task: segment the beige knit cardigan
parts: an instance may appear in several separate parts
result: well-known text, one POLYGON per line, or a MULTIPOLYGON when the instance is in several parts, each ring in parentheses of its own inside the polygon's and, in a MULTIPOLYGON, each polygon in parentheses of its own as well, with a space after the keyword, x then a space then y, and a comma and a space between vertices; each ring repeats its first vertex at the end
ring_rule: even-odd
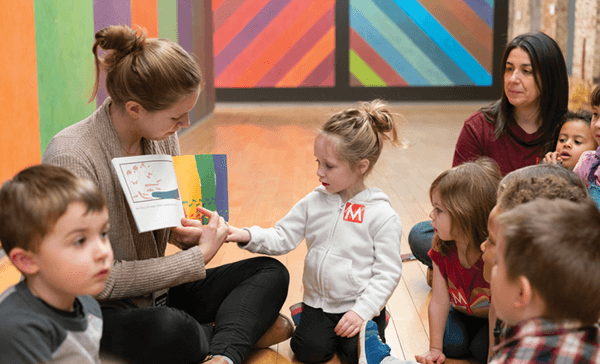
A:
MULTIPOLYGON (((152 292, 176 286, 180 284, 205 278, 205 267, 202 254, 198 246, 164 257, 170 233, 169 228, 152 232, 138 233, 135 222, 116 174, 111 163, 112 158, 123 156, 119 140, 110 118, 109 107, 112 99, 108 98, 90 117, 66 128, 53 137, 43 155, 42 163, 49 163, 65 167, 77 175, 93 181, 102 191, 107 199, 110 222, 109 236, 114 253, 114 265, 104 290, 96 297, 104 307, 147 307, 152 305, 152 292)), ((166 154, 174 156, 179 155, 178 136, 174 135, 163 141, 155 141, 142 139, 144 154, 166 154)))

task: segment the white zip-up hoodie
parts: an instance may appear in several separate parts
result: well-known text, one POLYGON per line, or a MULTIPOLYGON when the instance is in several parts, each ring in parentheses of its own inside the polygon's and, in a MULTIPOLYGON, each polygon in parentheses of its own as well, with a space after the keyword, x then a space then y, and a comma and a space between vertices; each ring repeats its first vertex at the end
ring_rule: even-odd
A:
POLYGON ((246 244, 237 244, 242 248, 253 252, 271 255, 281 255, 293 250, 305 237, 308 249, 304 264, 303 282, 304 288, 304 303, 315 308, 319 308, 328 313, 343 313, 353 309, 363 320, 369 320, 380 313, 399 282, 402 264, 400 254, 401 224, 399 216, 392 208, 388 196, 379 188, 365 189, 343 205, 340 194, 329 194, 324 187, 319 186, 297 203, 285 217, 276 223, 274 228, 265 229, 255 226, 248 228, 252 239, 246 244))

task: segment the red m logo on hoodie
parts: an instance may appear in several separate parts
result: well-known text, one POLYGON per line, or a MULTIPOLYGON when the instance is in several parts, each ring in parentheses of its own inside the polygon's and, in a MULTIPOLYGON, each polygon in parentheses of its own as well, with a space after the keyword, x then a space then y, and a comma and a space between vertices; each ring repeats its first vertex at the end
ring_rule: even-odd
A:
POLYGON ((345 206, 343 220, 358 223, 362 223, 364 218, 364 214, 365 206, 358 204, 354 204, 347 202, 345 206))

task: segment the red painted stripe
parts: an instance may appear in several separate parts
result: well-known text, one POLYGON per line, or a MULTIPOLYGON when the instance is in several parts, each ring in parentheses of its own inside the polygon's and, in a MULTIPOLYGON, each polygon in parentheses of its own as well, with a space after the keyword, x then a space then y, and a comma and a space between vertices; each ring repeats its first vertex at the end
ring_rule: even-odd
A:
POLYGON ((351 72, 350 74, 350 86, 355 87, 362 87, 364 86, 351 72))
POLYGON ((131 20, 132 26, 139 25, 147 30, 149 38, 156 38, 159 36, 158 29, 158 9, 157 0, 131 0, 131 20))
POLYGON ((217 10, 223 3, 226 0, 213 0, 212 3, 212 10, 213 12, 217 10))
MULTIPOLYGON (((333 19, 333 12, 334 0, 313 0, 302 12, 298 12, 299 15, 294 20, 262 53, 233 83, 233 87, 250 87, 255 86, 258 81, 269 72, 269 70, 299 41, 300 41, 323 16, 330 13, 333 19)), ((327 31, 323 29, 323 34, 327 31)), ((309 3, 305 0, 303 2, 309 3)), ((298 2, 294 0, 294 3, 298 2)))
POLYGON ((419 0, 423 7, 427 9, 454 38, 489 72, 492 73, 493 37, 493 33, 489 26, 467 5, 462 0, 419 0), (452 7, 447 2, 453 4, 452 7), (459 9, 454 9, 455 5, 459 9))
POLYGON ((217 80, 217 84, 221 87, 229 87, 235 83, 250 66, 267 50, 294 22, 297 18, 298 14, 300 14, 307 8, 310 3, 305 0, 292 0, 273 20, 236 58, 226 69, 222 71, 217 80))
POLYGON ((381 77, 387 86, 408 86, 408 82, 405 80, 369 45, 354 29, 350 28, 350 48, 355 51, 360 58, 368 64, 371 69, 381 77))
POLYGON ((213 38, 213 49, 214 57, 216 57, 231 41, 271 0, 248 0, 244 1, 240 0, 235 0, 230 3, 235 4, 241 3, 239 7, 232 13, 216 14, 213 21, 215 25, 215 30, 213 38), (220 27, 216 28, 220 21, 223 21, 220 27))
POLYGON ((334 86, 335 72, 332 72, 320 85, 320 87, 332 87, 334 86))

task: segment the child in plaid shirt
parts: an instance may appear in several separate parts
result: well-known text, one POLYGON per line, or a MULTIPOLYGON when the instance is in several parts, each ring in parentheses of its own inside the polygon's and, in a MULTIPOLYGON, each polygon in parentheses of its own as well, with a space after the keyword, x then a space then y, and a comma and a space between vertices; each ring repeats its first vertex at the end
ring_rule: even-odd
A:
POLYGON ((588 273, 600 270, 600 213, 594 203, 589 200, 579 203, 560 199, 554 200, 538 199, 511 209, 498 217, 495 264, 492 270, 491 289, 497 315, 511 327, 503 333, 499 344, 494 347, 494 355, 489 363, 508 363, 561 362, 594 363, 600 362, 600 330, 597 323, 600 317, 600 275, 588 273))

